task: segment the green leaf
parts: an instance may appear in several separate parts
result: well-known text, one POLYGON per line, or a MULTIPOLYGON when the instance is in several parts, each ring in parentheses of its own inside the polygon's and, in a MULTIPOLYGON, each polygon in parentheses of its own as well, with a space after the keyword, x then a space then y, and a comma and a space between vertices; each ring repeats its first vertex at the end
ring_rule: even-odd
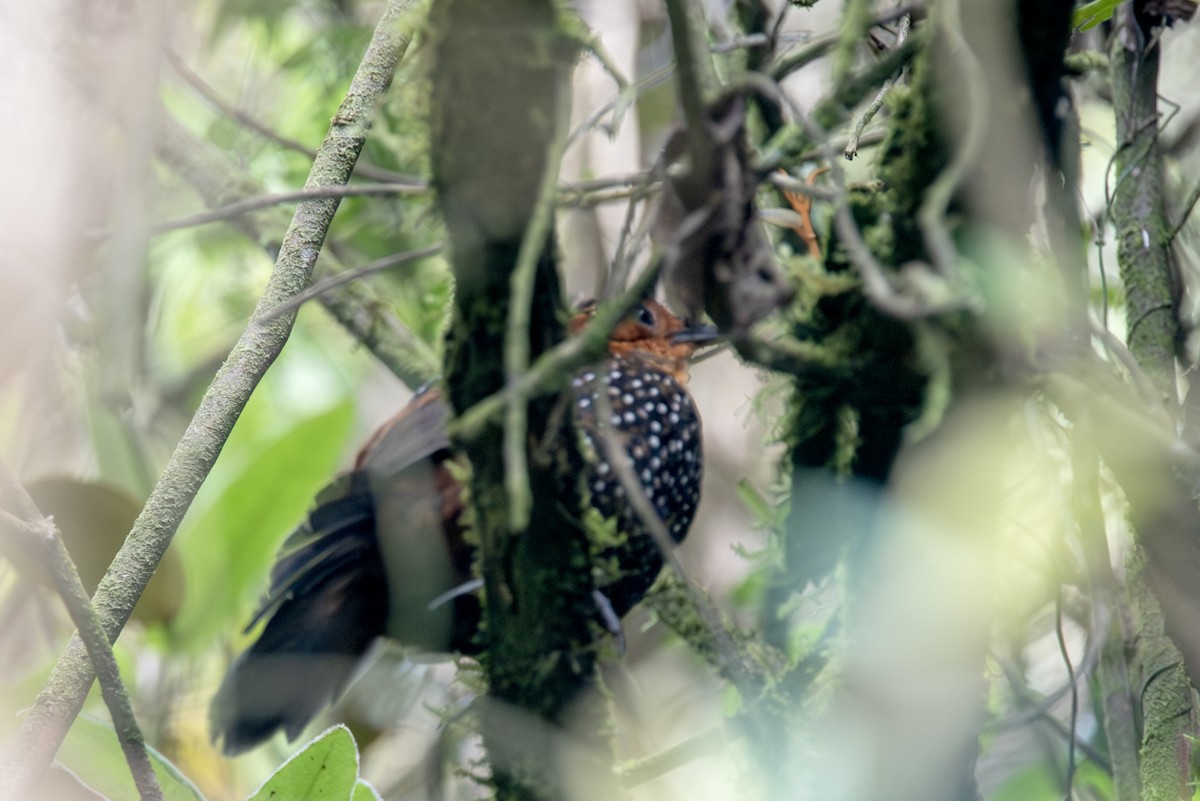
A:
POLYGON ((365 780, 359 779, 354 789, 352 797, 352 801, 383 801, 376 790, 365 780))
POLYGON ((1094 0, 1076 9, 1073 16, 1073 26, 1080 31, 1086 31, 1110 19, 1123 0, 1094 0))
POLYGON ((353 736, 345 726, 337 725, 325 731, 282 765, 247 801, 280 801, 284 799, 303 799, 307 801, 359 801, 372 797, 368 795, 360 795, 358 775, 358 752, 353 736))
MULTIPOLYGON (((139 795, 112 724, 86 714, 81 714, 74 722, 59 752, 58 761, 70 772, 86 785, 112 801, 138 801, 139 795)), ((175 766, 160 753, 147 746, 147 751, 166 801, 204 801, 204 796, 175 766)))

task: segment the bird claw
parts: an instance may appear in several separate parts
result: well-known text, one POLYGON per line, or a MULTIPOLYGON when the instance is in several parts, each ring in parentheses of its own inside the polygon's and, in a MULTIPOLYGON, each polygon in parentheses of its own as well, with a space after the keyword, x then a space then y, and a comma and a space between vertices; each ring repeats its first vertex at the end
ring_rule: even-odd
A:
POLYGON ((483 579, 472 579, 456 586, 438 596, 429 602, 427 609, 432 611, 447 603, 461 596, 469 594, 478 590, 483 586, 483 579))
POLYGON ((610 600, 599 589, 594 589, 592 594, 595 605, 606 630, 613 636, 618 653, 623 655, 626 650, 626 644, 620 620, 610 600))

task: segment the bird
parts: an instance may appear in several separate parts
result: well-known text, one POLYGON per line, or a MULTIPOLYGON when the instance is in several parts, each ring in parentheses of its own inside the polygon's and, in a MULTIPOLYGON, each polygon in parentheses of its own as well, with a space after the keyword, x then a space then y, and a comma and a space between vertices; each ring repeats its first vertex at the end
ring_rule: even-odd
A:
MULTIPOLYGON (((351 469, 320 492, 307 519, 285 540, 270 575, 270 590, 245 631, 263 625, 256 641, 234 661, 214 697, 209 716, 214 739, 229 756, 254 748, 282 729, 290 742, 351 683, 376 638, 386 637, 424 653, 473 655, 479 653, 480 581, 471 574, 475 553, 467 535, 460 459, 446 431, 451 411, 441 391, 435 387, 419 390, 408 405, 376 431, 360 449, 351 469)), ((611 629, 645 594, 661 570, 664 557, 646 523, 629 502, 625 485, 609 459, 611 436, 623 446, 628 466, 674 543, 685 538, 699 504, 703 462, 700 416, 686 388, 689 357, 718 335, 714 326, 690 324, 653 299, 644 299, 615 327, 607 341, 607 358, 575 373, 566 394, 582 437, 583 475, 592 508, 626 535, 597 555, 597 562, 618 567, 604 573, 596 592, 599 620, 611 629)), ((577 308, 568 328, 575 335, 590 322, 597 305, 590 301, 577 308)))

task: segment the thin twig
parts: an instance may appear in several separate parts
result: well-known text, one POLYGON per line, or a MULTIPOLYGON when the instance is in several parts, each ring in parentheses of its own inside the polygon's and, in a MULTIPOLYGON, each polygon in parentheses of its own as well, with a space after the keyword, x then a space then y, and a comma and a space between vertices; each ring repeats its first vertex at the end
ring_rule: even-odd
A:
POLYGON ((0 495, 19 507, 25 519, 21 520, 6 513, 2 522, 33 545, 64 603, 83 643, 100 685, 102 695, 111 715, 116 733, 140 798, 161 801, 163 795, 146 749, 145 739, 135 717, 112 650, 111 642, 81 580, 76 567, 64 544, 57 526, 37 510, 32 499, 17 480, 4 460, 0 457, 0 495))
MULTIPOLYGON (((544 172, 536 203, 524 233, 510 280, 510 301, 504 348, 504 363, 507 386, 513 386, 528 372, 530 355, 530 318, 538 264, 547 247, 547 238, 551 231, 554 216, 556 189, 562 159, 566 149, 569 129, 569 103, 559 103, 552 141, 547 149, 544 172)), ((508 396, 504 421, 504 455, 509 531, 516 532, 524 530, 528 524, 532 502, 526 445, 528 402, 514 393, 508 396)))
POLYGON ((1170 245, 1178 234, 1186 224, 1192 212, 1200 200, 1200 182, 1197 182, 1189 194, 1183 205, 1183 210, 1177 222, 1171 229, 1165 239, 1164 246, 1170 245))
MULTIPOLYGON (((304 155, 311 160, 316 157, 316 151, 296 140, 286 137, 271 129, 219 96, 216 90, 187 65, 178 54, 168 48, 165 52, 166 59, 172 67, 197 93, 211 104, 217 111, 260 136, 285 148, 304 155)), ((398 172, 381 168, 361 161, 355 164, 354 174, 359 177, 389 183, 408 183, 417 179, 398 172)))
MULTIPOLYGON (((1093 672, 1099 659, 1104 637, 1096 632, 1092 632, 1087 644, 1084 655, 1070 680, 1046 695, 1036 704, 1012 716, 995 722, 986 727, 986 731, 999 732, 1006 731, 1026 725, 1030 722, 1044 716, 1070 693, 1075 691, 1076 684, 1093 672)), ((1107 623, 1108 617, 1105 612, 1101 618, 1107 623)))
POLYGON ((568 147, 582 135, 588 131, 598 126, 601 119, 616 108, 619 103, 627 102, 626 97, 630 96, 635 98, 666 81, 674 74, 674 65, 666 65, 648 74, 626 89, 624 94, 620 94, 615 98, 597 108, 569 133, 567 140, 568 147))
POLYGON ((656 179, 648 177, 646 171, 571 182, 565 182, 559 185, 560 203, 568 203, 570 196, 574 194, 583 195, 590 192, 601 191, 606 189, 640 187, 656 183, 656 179))
POLYGON ((479 436, 485 426, 502 414, 513 396, 523 402, 559 389, 566 385, 569 376, 582 367, 597 360, 599 355, 603 354, 609 334, 637 303, 646 297, 657 280, 662 265, 660 260, 643 272, 629 289, 613 300, 600 305, 582 334, 567 339, 540 355, 518 379, 515 383, 483 399, 450 421, 447 426, 447 433, 452 440, 469 440, 479 436))
POLYGON ((722 752, 728 745, 729 738, 723 728, 714 728, 689 738, 663 751, 629 763, 618 768, 621 786, 626 789, 637 787, 695 760, 722 752))
POLYGON ((657 182, 640 185, 635 185, 624 187, 616 187, 598 190, 583 194, 565 193, 560 194, 558 205, 564 208, 588 208, 629 199, 635 201, 639 201, 661 189, 661 184, 657 182))
MULTIPOLYGON (((389 306, 381 302, 372 288, 363 282, 351 282, 321 295, 318 300, 328 313, 355 339, 409 387, 421 386, 441 370, 440 359, 434 349, 402 322, 389 306)), ((186 129, 164 112, 156 144, 156 156, 182 177, 209 207, 223 206, 237 199, 263 194, 262 186, 241 171, 228 155, 186 129)), ((243 234, 274 261, 278 252, 278 232, 286 229, 291 216, 281 207, 273 207, 230 223, 233 229, 243 234)), ((331 242, 321 254, 317 270, 337 275, 350 269, 341 265, 331 242)))
MULTIPOLYGON (((864 111, 856 123, 843 152, 846 160, 852 160, 857 155, 860 139, 865 128, 882 106, 895 81, 895 78, 887 78, 869 106, 864 111)), ((907 38, 911 24, 911 15, 905 13, 900 20, 900 25, 897 33, 896 46, 901 46, 907 38)))
POLYGON ((700 590, 678 557, 674 542, 643 486, 635 474, 631 459, 615 428, 608 424, 613 412, 607 392, 601 390, 590 393, 593 399, 598 430, 604 452, 603 457, 624 489, 626 497, 643 528, 652 538, 666 563, 685 588, 689 600, 712 639, 716 653, 720 658, 720 670, 734 685, 747 703, 753 703, 761 696, 766 684, 761 675, 747 665, 743 655, 736 646, 722 619, 720 612, 710 598, 700 590))
POLYGON ((421 249, 393 254, 378 259, 360 267, 344 271, 317 282, 282 305, 265 313, 260 322, 264 324, 273 320, 283 314, 292 312, 305 303, 349 282, 398 266, 427 258, 443 251, 445 244, 441 242, 421 249))
POLYGON ((1055 605, 1055 629, 1056 637, 1068 678, 1068 683, 1071 688, 1070 697, 1070 718, 1068 744, 1068 756, 1065 798, 1069 799, 1073 797, 1072 791, 1076 769, 1076 756, 1077 726, 1079 710, 1079 700, 1074 668, 1067 647, 1063 627, 1062 604, 1062 588, 1059 584, 1055 605))
POLYGON ((836 191, 796 178, 785 172, 775 171, 767 176, 767 181, 779 189, 797 193, 811 198, 826 201, 835 201, 839 195, 836 191))
POLYGON ((617 86, 618 92, 624 93, 630 85, 628 80, 607 50, 599 37, 589 31, 579 40, 583 47, 593 55, 607 74, 613 79, 617 86))
MULTIPOLYGON (((814 38, 802 49, 780 60, 771 70, 770 77, 777 81, 781 81, 790 74, 825 56, 839 40, 840 32, 836 30, 814 38)), ((905 4, 889 10, 875 17, 872 26, 885 24, 910 15, 923 7, 923 3, 916 2, 905 4)))
MULTIPOLYGON (((1020 679, 1011 665, 1006 660, 996 659, 997 663, 1000 667, 1019 702, 1024 703, 1036 702, 1036 699, 1020 679)), ((1076 734, 1076 747, 1092 762, 1111 775, 1112 767, 1107 757, 1091 743, 1076 734)), ((1040 714, 1034 719, 1046 724, 1057 734, 1065 739, 1071 736, 1070 730, 1059 721, 1055 715, 1041 703, 1036 703, 1040 714)))
POLYGON ((601 295, 603 297, 609 286, 623 286, 633 265, 633 258, 627 254, 627 250, 636 216, 639 203, 637 198, 631 198, 627 204, 626 213, 619 234, 612 261, 608 269, 601 295))
POLYGON ((246 199, 215 209, 178 219, 156 224, 150 230, 151 234, 159 234, 234 219, 250 213, 274 206, 316 199, 337 199, 356 196, 407 196, 425 194, 430 190, 427 184, 389 183, 387 184, 317 186, 246 199))
POLYGON ((770 73, 770 77, 777 81, 781 81, 792 73, 826 56, 839 39, 839 32, 835 30, 812 39, 801 49, 779 60, 770 73))
MULTIPOLYGON (((630 233, 630 229, 636 214, 637 200, 631 198, 614 257, 602 290, 601 297, 605 299, 613 297, 625 287, 633 270, 635 261, 652 229, 657 223, 661 207, 658 203, 648 204, 635 232, 630 233)), ((660 158, 648 172, 654 183, 656 189, 661 185, 663 165, 660 158)))
MULTIPOLYGON (((251 321, 217 374, 128 537, 96 591, 94 602, 107 637, 114 639, 124 625, 251 394, 287 340, 295 315, 287 315, 265 326, 258 325, 259 316, 288 299, 307 284, 338 203, 336 198, 302 201, 283 240, 277 262, 251 321)), ((415 0, 390 0, 309 175, 310 186, 345 183, 363 146, 370 119, 412 37, 397 23, 415 0)), ((0 797, 25 797, 24 789, 45 770, 83 703, 94 676, 84 645, 76 636, 68 646, 13 741, 7 761, 9 768, 0 778, 0 797)))
POLYGON ((771 39, 767 34, 759 32, 735 37, 728 40, 711 42, 710 48, 713 53, 723 54, 742 49, 764 48, 771 46, 771 39))

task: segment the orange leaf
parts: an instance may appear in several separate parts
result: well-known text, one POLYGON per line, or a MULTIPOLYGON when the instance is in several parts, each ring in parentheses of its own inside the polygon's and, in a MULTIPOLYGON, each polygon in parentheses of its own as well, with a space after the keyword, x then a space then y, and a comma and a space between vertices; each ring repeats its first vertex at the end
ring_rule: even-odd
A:
MULTIPOLYGON (((810 254, 820 259, 822 256, 817 236, 811 220, 812 198, 799 192, 783 189, 782 192, 785 198, 801 218, 802 223, 792 227, 797 233, 807 246, 810 254)), ((812 171, 805 180, 808 185, 813 185, 816 178, 828 171, 828 166, 812 171)), ((787 174, 785 170, 780 169, 780 173, 787 174)))

